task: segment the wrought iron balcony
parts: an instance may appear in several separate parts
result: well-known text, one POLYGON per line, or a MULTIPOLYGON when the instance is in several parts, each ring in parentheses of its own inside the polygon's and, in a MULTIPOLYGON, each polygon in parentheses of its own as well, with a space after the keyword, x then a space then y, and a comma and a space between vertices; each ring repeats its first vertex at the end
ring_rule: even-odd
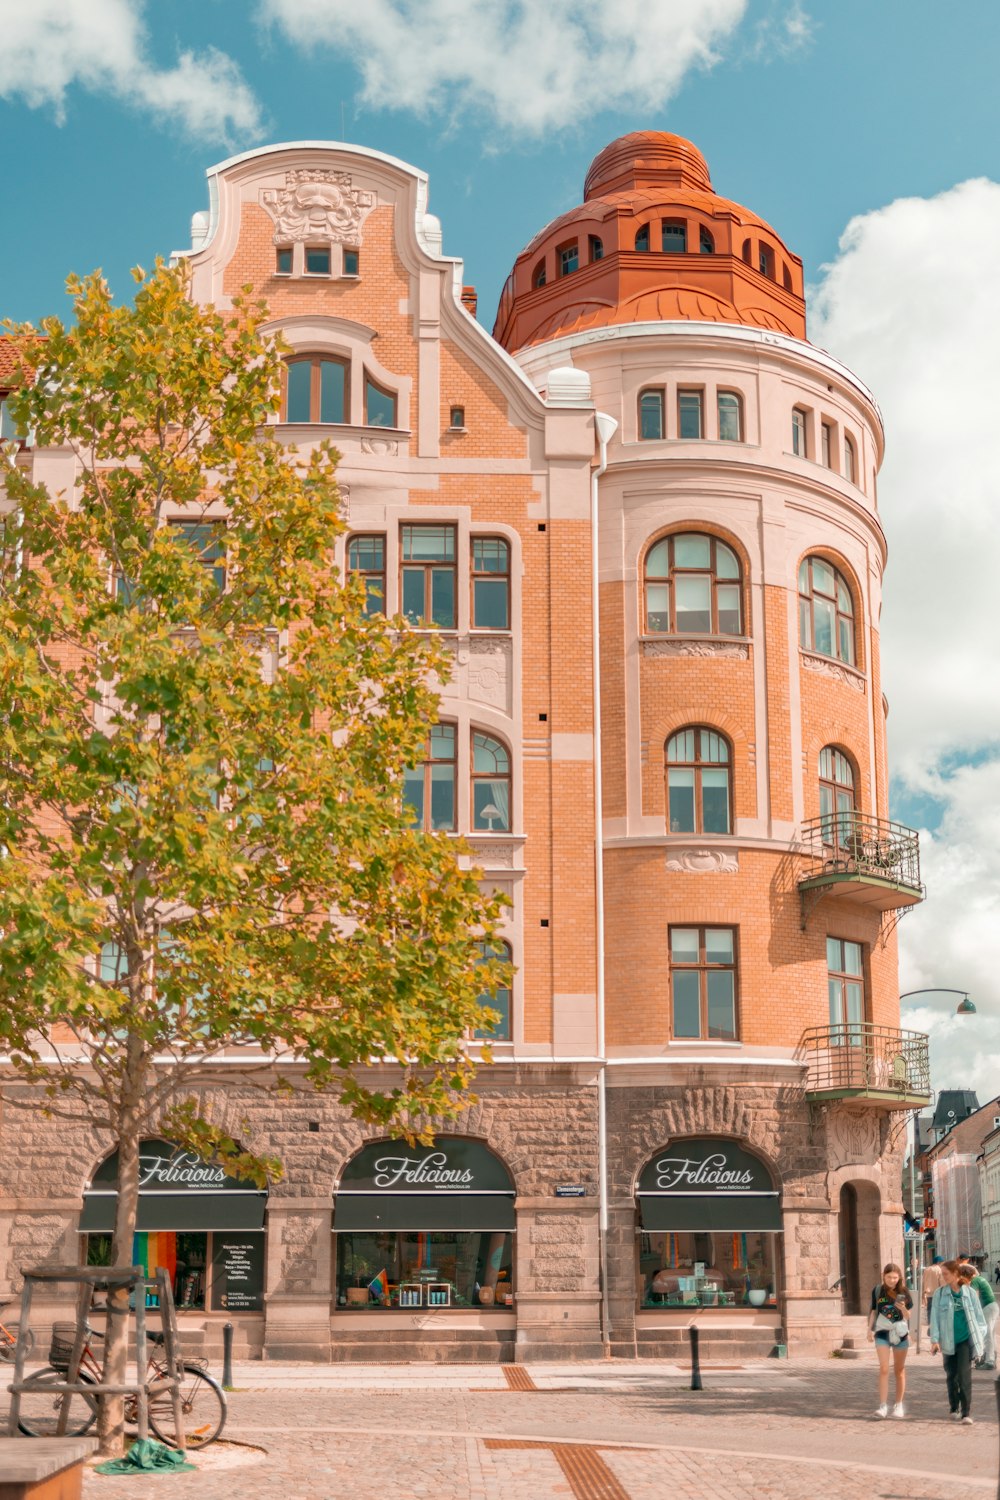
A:
POLYGON ((807 1066, 806 1097, 813 1102, 858 1099, 893 1111, 925 1107, 931 1098, 928 1036, 924 1033, 881 1026, 865 1022, 845 1022, 838 1025, 806 1030, 800 1043, 799 1054, 807 1066))
POLYGON ((880 911, 898 910, 919 903, 926 894, 920 878, 919 836, 915 831, 898 823, 852 811, 827 815, 802 824, 802 842, 810 859, 810 870, 799 880, 799 893, 833 897, 880 911))

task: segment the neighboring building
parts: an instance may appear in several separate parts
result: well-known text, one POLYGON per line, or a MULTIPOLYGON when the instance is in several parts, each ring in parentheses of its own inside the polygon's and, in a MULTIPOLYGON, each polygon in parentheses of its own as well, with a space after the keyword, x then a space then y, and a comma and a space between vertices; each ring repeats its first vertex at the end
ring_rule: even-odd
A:
POLYGON ((938 1093, 930 1123, 930 1136, 932 1144, 940 1141, 957 1125, 977 1112, 980 1108, 977 1094, 971 1090, 943 1090, 938 1093))
POLYGON ((983 1251, 986 1267, 986 1274, 993 1280, 996 1266, 1000 1263, 1000 1112, 992 1113, 992 1127, 983 1139, 981 1153, 978 1159, 983 1251))
POLYGON ((936 1222, 934 1233, 934 1252, 945 1259, 968 1253, 979 1259, 986 1254, 983 1215, 980 1160, 986 1139, 1000 1126, 1000 1097, 959 1117, 959 1111, 976 1095, 965 1092, 957 1098, 953 1093, 950 1100, 943 1095, 934 1116, 937 1123, 942 1101, 945 1106, 942 1121, 955 1121, 944 1129, 926 1153, 930 1173, 929 1214, 936 1222))
MULTIPOLYGON (((929 1102, 926 1037, 899 1031, 894 917, 922 897, 916 834, 890 821, 878 631, 885 549, 874 490, 884 437, 874 397, 838 360, 806 343, 801 263, 761 219, 713 192, 703 157, 681 138, 652 131, 614 141, 590 167, 582 206, 551 223, 516 261, 491 339, 474 320, 458 262, 444 257, 421 173, 375 151, 306 143, 250 151, 209 172, 211 213, 194 219, 193 296, 220 305, 249 281, 292 349, 279 432, 304 449, 335 428, 349 525, 342 556, 392 612, 434 618, 456 660, 424 771, 409 778, 409 796, 427 823, 466 834, 487 881, 513 900, 506 937, 517 972, 475 1107, 428 1152, 375 1140, 331 1101, 264 1102, 233 1089, 209 1101, 220 1119, 249 1119, 254 1146, 283 1157, 288 1174, 268 1195, 246 1194, 148 1142, 138 1252, 173 1268, 187 1339, 215 1347, 228 1316, 243 1350, 278 1358, 525 1358, 676 1351, 696 1307, 710 1339, 737 1352, 834 1348, 885 1260, 901 1258, 901 1112, 929 1102), (375 1306, 366 1286, 383 1268, 394 1289, 390 1306, 375 1306)), ((102 1253, 116 1166, 95 1134, 9 1113, 0 1161, 0 1284, 26 1259, 102 1253)), ((22 461, 66 485, 72 458, 28 451, 22 461)))

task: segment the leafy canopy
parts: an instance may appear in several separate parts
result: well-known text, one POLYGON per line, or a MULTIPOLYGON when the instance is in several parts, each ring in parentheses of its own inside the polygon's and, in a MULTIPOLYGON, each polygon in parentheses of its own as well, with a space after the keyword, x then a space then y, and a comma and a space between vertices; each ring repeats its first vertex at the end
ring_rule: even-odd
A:
POLYGON ((472 1074, 460 1038, 485 1020, 479 997, 504 977, 498 961, 481 962, 500 915, 446 837, 414 828, 400 796, 403 769, 420 761, 438 707, 433 681, 446 671, 439 649, 380 617, 366 618, 359 586, 342 581, 331 559, 341 522, 332 446, 322 442, 303 456, 277 442, 266 422, 277 413, 281 347, 262 333, 267 308, 244 293, 227 313, 191 303, 186 268, 158 266, 140 281, 133 306, 115 306, 99 274, 69 281, 76 323, 7 330, 19 340, 26 379, 12 413, 45 456, 34 471, 8 446, 1 471, 7 506, 0 559, 0 909, 0 1042, 23 1079, 44 1085, 48 1108, 134 1138, 155 1127, 261 1177, 279 1165, 250 1157, 200 1114, 189 1091, 220 1075, 232 1080, 234 1056, 263 1085, 331 1087, 357 1116, 387 1128, 426 1135, 429 1119, 454 1114, 472 1074))

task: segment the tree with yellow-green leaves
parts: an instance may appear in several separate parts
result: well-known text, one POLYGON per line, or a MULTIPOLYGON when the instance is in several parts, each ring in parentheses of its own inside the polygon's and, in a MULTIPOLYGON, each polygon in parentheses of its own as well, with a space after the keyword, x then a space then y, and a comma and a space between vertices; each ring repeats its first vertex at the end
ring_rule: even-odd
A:
MULTIPOLYGON (((267 421, 278 410, 281 349, 262 332, 267 308, 243 297, 224 313, 190 301, 186 268, 160 266, 139 281, 133 305, 115 306, 100 275, 69 281, 76 322, 7 329, 21 353, 22 385, 8 406, 34 446, 75 455, 73 488, 56 495, 35 480, 12 444, 0 453, 0 1047, 15 1103, 31 1088, 32 1107, 103 1130, 120 1160, 113 1263, 130 1266, 137 1208, 139 1140, 155 1131, 259 1183, 280 1174, 280 1162, 252 1156, 200 1114, 195 1096, 214 1082, 332 1091, 357 1118, 411 1138, 464 1106, 472 1071, 461 1039, 493 1018, 481 1001, 506 975, 490 953, 500 915, 448 837, 415 828, 401 795, 404 769, 422 761, 445 664, 436 645, 365 609, 361 587, 338 576, 332 553, 341 528, 333 448, 320 443, 305 457, 277 442, 267 421)), ((128 1321, 119 1302, 110 1315, 105 1380, 122 1382, 128 1321)), ((101 1403, 104 1450, 121 1446, 120 1401, 101 1403)))

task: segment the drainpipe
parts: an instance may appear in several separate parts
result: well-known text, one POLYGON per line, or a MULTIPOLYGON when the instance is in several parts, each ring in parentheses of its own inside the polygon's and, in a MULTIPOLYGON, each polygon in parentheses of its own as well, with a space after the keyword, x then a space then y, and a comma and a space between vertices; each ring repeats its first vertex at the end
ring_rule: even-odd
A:
POLYGON ((599 1265, 601 1289, 601 1333, 604 1358, 611 1358, 607 1255, 608 1221, 608 1182, 605 1011, 603 807, 601 684, 600 660, 598 482, 607 469, 607 446, 617 429, 618 422, 606 413, 596 412, 595 421, 600 460, 591 477, 593 713, 594 735, 595 861, 595 906, 596 928, 598 1101, 599 1201, 599 1265))

